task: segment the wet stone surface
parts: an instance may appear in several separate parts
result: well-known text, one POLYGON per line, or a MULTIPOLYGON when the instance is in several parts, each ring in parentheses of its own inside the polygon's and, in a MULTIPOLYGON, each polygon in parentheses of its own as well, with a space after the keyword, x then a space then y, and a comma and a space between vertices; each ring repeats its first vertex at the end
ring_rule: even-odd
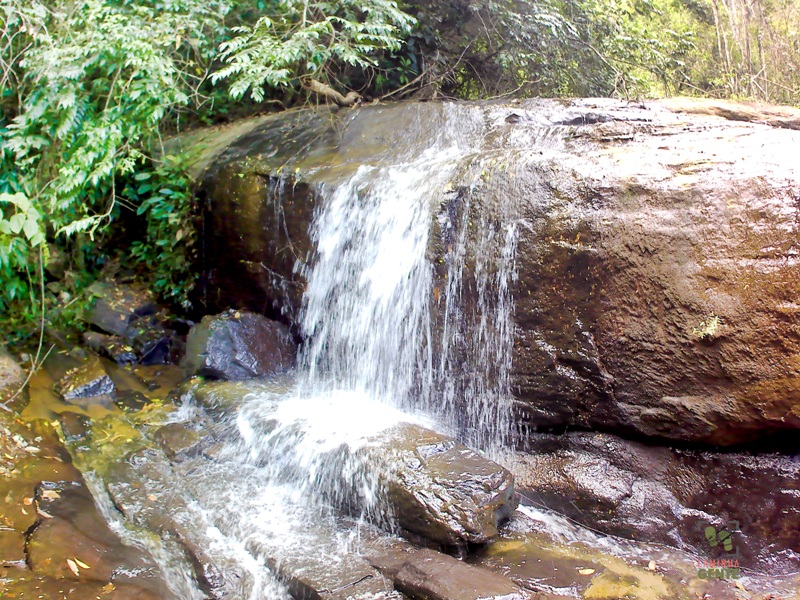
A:
POLYGON ((778 574, 800 569, 800 561, 795 553, 800 544, 800 467, 796 459, 776 454, 712 453, 650 446, 599 433, 571 433, 560 436, 537 434, 530 438, 528 452, 516 455, 509 465, 516 475, 521 492, 526 499, 551 508, 595 529, 632 539, 661 543, 688 549, 709 560, 725 558, 719 547, 711 547, 703 531, 708 525, 720 530, 735 527, 736 560, 744 567, 778 574))
POLYGON ((291 366, 294 360, 295 347, 287 326, 251 312, 230 310, 217 316, 207 316, 188 333, 187 349, 183 364, 188 374, 196 374, 216 379, 239 380, 269 376, 285 371, 291 366))
POLYGON ((93 356, 84 364, 70 371, 58 382, 57 390, 65 401, 77 401, 88 398, 107 397, 113 395, 116 388, 112 380, 104 368, 99 358, 93 356))

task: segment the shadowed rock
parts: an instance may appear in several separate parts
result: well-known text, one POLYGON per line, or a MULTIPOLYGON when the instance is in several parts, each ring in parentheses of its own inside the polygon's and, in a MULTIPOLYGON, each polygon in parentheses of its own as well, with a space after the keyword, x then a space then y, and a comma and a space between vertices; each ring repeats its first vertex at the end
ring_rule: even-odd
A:
POLYGON ((189 332, 184 367, 188 373, 206 376, 218 379, 239 380, 272 375, 287 370, 293 363, 295 347, 286 326, 251 312, 232 310, 217 316, 207 316, 189 332))
POLYGON ((0 346, 0 403, 7 404, 7 408, 19 411, 25 407, 28 401, 27 390, 19 391, 25 379, 25 374, 23 370, 5 349, 0 346), (12 397, 14 397, 14 401, 10 402, 12 397))
POLYGON ((793 550, 800 545, 800 467, 791 457, 772 454, 756 456, 744 453, 717 454, 649 446, 607 434, 571 433, 561 436, 536 434, 529 442, 529 452, 515 456, 511 466, 522 494, 527 500, 549 507, 599 531, 647 542, 664 543, 689 550, 708 559, 724 558, 707 541, 703 528, 708 525, 724 530, 734 521, 738 530, 733 535, 739 562, 744 567, 775 573, 796 569, 797 561, 793 550), (752 510, 756 505, 759 517, 754 518, 752 510))
POLYGON ((124 337, 128 335, 129 326, 140 318, 156 312, 157 306, 150 292, 141 288, 104 281, 100 281, 90 285, 89 290, 96 298, 86 318, 89 323, 108 333, 124 337))

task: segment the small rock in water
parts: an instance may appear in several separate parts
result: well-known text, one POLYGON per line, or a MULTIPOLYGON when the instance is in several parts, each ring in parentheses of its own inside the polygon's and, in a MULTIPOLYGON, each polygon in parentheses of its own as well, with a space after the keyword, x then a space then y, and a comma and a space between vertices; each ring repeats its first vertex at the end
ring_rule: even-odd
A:
POLYGON ((84 364, 68 372, 57 384, 57 389, 65 401, 72 401, 78 399, 112 395, 116 388, 113 382, 103 367, 99 358, 95 357, 84 364))
POLYGON ((154 439, 160 445, 166 455, 171 458, 182 455, 186 455, 194 453, 202 441, 202 436, 196 431, 182 423, 172 423, 162 427, 155 432, 154 439))
POLYGON ((85 415, 70 411, 66 411, 57 416, 66 442, 70 443, 83 440, 89 436, 91 431, 91 419, 85 415))

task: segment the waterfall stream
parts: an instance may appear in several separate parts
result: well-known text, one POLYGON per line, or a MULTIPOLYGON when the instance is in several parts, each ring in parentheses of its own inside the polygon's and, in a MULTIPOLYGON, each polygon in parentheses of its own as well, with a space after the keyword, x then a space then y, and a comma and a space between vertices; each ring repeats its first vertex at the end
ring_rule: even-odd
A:
MULTIPOLYGON (((597 249, 579 243, 583 230, 560 227, 551 234, 547 220, 568 220, 591 207, 559 197, 560 161, 571 130, 533 111, 518 115, 519 108, 430 103, 403 109, 397 126, 378 126, 384 108, 366 107, 368 127, 360 125, 355 111, 310 124, 286 116, 287 128, 275 124, 240 141, 221 162, 216 194, 247 195, 255 225, 248 236, 241 217, 225 235, 231 245, 249 245, 235 265, 256 277, 254 311, 264 295, 264 312, 291 322, 301 343, 293 370, 262 381, 191 381, 173 405, 160 391, 144 409, 96 417, 91 441, 74 440, 67 444, 111 530, 152 558, 152 579, 166 582, 174 600, 285 600, 312 597, 401 600, 397 579, 369 561, 374 548, 440 548, 437 560, 449 561, 448 552, 547 597, 584 598, 634 597, 649 600, 698 597, 707 589, 697 576, 697 557, 678 525, 722 516, 692 507, 657 480, 638 475, 652 465, 679 469, 717 459, 661 448, 642 447, 638 453, 610 435, 593 432, 566 434, 516 431, 522 422, 537 423, 536 402, 529 398, 516 416, 511 388, 529 385, 529 396, 548 386, 520 371, 520 362, 548 363, 559 377, 580 383, 576 371, 587 364, 582 345, 560 357, 536 327, 550 305, 533 303, 536 290, 571 285, 560 273, 584 275, 584 262, 560 266, 553 279, 526 275, 549 264, 528 246, 568 247, 583 257, 597 249), (477 474, 489 463, 516 481, 523 505, 507 502, 483 539, 435 537, 439 532, 411 527, 390 488, 404 468, 431 469, 428 457, 453 449, 471 469, 450 469, 458 458, 431 471, 450 484, 465 473, 466 486, 497 499, 496 476, 477 474), (630 511, 645 540, 655 523, 669 547, 608 536, 607 505, 630 511), (545 473, 573 477, 575 489, 532 485, 545 473), (159 435, 172 426, 196 440, 175 450, 159 435), (573 508, 588 515, 581 525, 567 518, 577 493, 573 508), (348 593, 369 579, 382 588, 348 593), (291 158, 303 146, 309 154, 291 158), (285 140, 290 150, 274 150, 285 140), (227 173, 226 159, 237 168, 227 173)), ((424 521, 431 506, 469 512, 425 479, 416 514, 424 521)), ((565 319, 553 325, 568 343, 586 329, 565 319)), ((770 594, 784 583, 745 576, 739 581, 770 594)), ((214 222, 225 229, 228 212, 214 222)), ((217 269, 228 267, 223 251, 217 269)))
MULTIPOLYGON (((199 470, 175 465, 177 475, 194 500, 184 508, 195 530, 204 530, 207 552, 238 574, 234 597, 279 598, 288 593, 270 573, 275 552, 285 560, 308 560, 308 548, 327 540, 320 554, 323 561, 346 561, 347 553, 358 550, 362 521, 378 522, 391 532, 392 520, 380 500, 379 472, 364 465, 357 451, 381 432, 403 422, 420 424, 458 438, 477 449, 498 453, 510 438, 510 399, 508 373, 513 330, 508 284, 514 276, 514 253, 518 223, 490 221, 475 212, 470 197, 485 184, 486 165, 464 135, 461 139, 433 139, 415 156, 386 165, 361 166, 345 180, 322 188, 326 202, 319 208, 310 231, 316 253, 298 266, 307 281, 299 324, 305 339, 295 376, 280 384, 255 386, 239 406, 218 461, 199 470), (357 505, 351 526, 343 528, 335 506, 357 505), (438 265, 433 258, 435 244, 442 246, 438 265)), ((199 417, 190 397, 177 420, 199 417)), ((184 580, 179 595, 186 597, 184 580)))

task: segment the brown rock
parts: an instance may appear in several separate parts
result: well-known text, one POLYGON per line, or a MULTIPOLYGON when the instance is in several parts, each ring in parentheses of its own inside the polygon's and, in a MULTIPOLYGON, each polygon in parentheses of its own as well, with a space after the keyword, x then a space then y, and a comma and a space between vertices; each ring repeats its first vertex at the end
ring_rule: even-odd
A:
MULTIPOLYGON (((612 100, 531 100, 512 105, 455 105, 461 120, 471 121, 470 141, 503 159, 486 166, 482 186, 456 176, 452 183, 456 198, 443 194, 441 212, 458 211, 469 193, 469 220, 487 216, 503 225, 509 218, 520 224, 516 261, 518 276, 509 287, 515 300, 512 384, 522 419, 535 427, 585 427, 625 434, 717 445, 733 445, 800 428, 800 344, 795 318, 798 314, 797 195, 800 167, 789 149, 800 147, 796 110, 715 102, 629 104, 612 100)), ((304 282, 299 268, 314 251, 307 233, 319 200, 367 159, 392 163, 426 145, 431 129, 461 128, 443 105, 427 103, 362 108, 357 114, 344 117, 306 113, 270 119, 233 145, 209 171, 204 184, 207 256, 205 296, 210 305, 245 305, 289 321, 297 314, 304 282)), ((446 263, 449 249, 432 226, 431 260, 446 263)), ((473 272, 469 256, 463 273, 467 284, 473 272)), ((483 369, 465 357, 465 369, 483 369)))
POLYGON ((505 469, 452 439, 418 426, 402 424, 382 434, 378 443, 366 450, 367 461, 387 461, 387 498, 394 516, 401 527, 434 542, 447 545, 487 542, 497 535, 498 526, 510 517, 517 505, 513 476, 505 469))
POLYGON ((524 600, 532 598, 530 594, 502 575, 477 567, 465 563, 445 554, 431 550, 408 547, 392 551, 373 551, 367 554, 371 563, 393 580, 396 588, 411 598, 419 600, 479 600, 489 598, 506 598, 510 600, 524 600))
POLYGON ((20 388, 25 380, 25 373, 22 369, 4 348, 0 347, 0 404, 6 404, 9 409, 20 411, 27 405, 28 399, 27 390, 20 392, 20 388))
POLYGON ((29 566, 36 574, 53 578, 118 584, 122 586, 131 585, 148 589, 155 594, 167 591, 162 580, 146 575, 158 569, 137 547, 124 544, 110 529, 96 508, 91 495, 85 485, 75 482, 44 482, 36 489, 36 508, 39 518, 35 527, 28 535, 26 550, 29 566))

